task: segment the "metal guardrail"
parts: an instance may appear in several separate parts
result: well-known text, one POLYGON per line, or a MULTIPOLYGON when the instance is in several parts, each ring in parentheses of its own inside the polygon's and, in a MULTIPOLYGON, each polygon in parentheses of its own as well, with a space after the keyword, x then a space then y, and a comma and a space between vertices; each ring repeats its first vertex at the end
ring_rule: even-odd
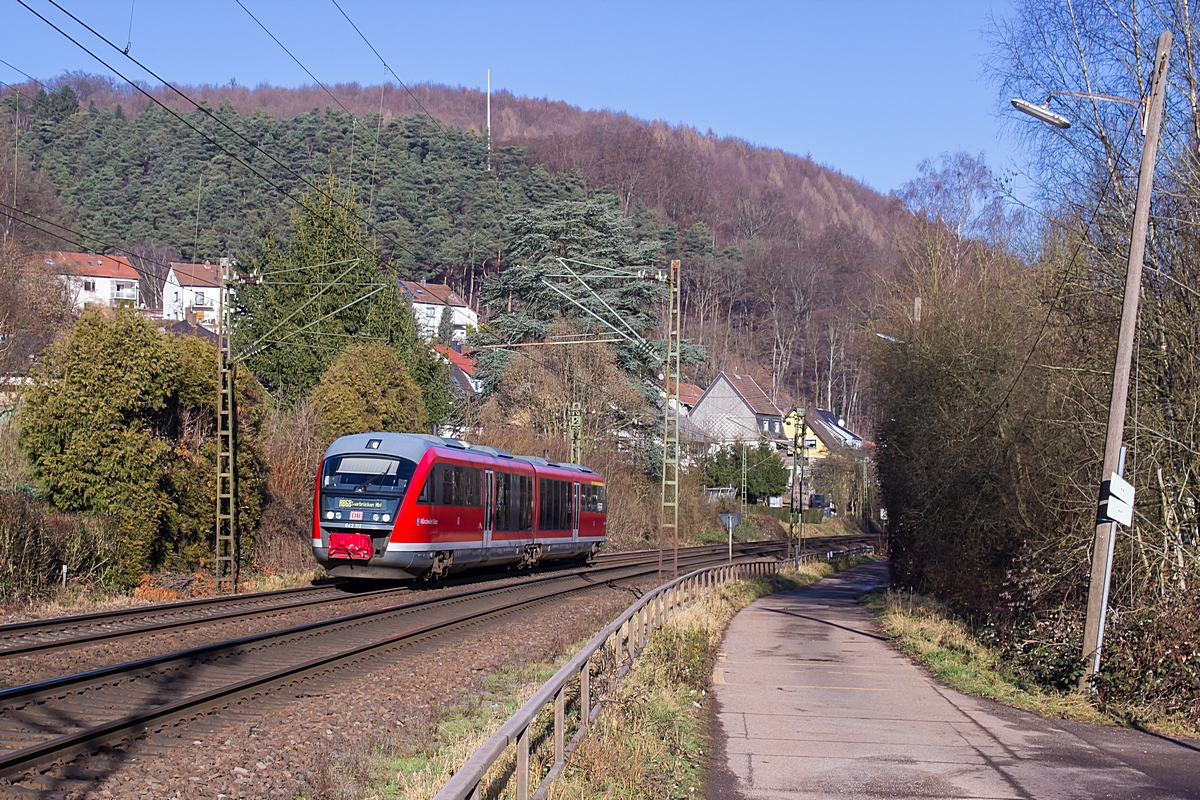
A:
POLYGON ((865 545, 852 548, 837 550, 831 550, 826 552, 825 560, 833 560, 837 558, 862 554, 867 555, 875 555, 875 549, 873 545, 865 545))
MULTIPOLYGON (((596 635, 550 679, 461 767, 435 796, 433 800, 482 800, 483 781, 489 769, 504 756, 510 745, 516 748, 516 800, 530 800, 530 760, 531 730, 539 713, 552 703, 554 707, 553 742, 554 761, 551 768, 534 789, 532 800, 542 800, 565 767, 568 758, 584 737, 603 707, 603 702, 593 702, 590 685, 593 658, 608 646, 617 656, 618 667, 612 677, 614 683, 631 669, 634 659, 645 647, 654 631, 663 626, 672 612, 692 604, 716 587, 729 581, 775 573, 793 561, 762 560, 698 569, 649 592, 596 635), (566 697, 567 687, 577 677, 579 682, 579 723, 571 740, 567 742, 566 697)), ((801 558, 806 562, 816 560, 816 554, 807 554, 801 558)), ((865 549, 855 547, 850 553, 865 549)))

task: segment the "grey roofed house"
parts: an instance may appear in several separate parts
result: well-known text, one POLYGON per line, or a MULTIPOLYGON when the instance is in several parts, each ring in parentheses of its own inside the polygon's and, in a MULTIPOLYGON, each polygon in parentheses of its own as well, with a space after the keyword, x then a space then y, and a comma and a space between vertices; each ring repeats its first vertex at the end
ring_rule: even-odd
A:
POLYGON ((783 414, 751 376, 739 373, 728 373, 721 371, 696 402, 689 415, 690 422, 712 442, 723 445, 738 442, 755 442, 764 436, 773 440, 781 440, 783 414))
POLYGON ((807 423, 827 447, 832 450, 837 447, 844 447, 857 449, 863 447, 863 441, 862 437, 852 432, 843 425, 836 414, 830 411, 821 409, 811 409, 808 414, 807 423))

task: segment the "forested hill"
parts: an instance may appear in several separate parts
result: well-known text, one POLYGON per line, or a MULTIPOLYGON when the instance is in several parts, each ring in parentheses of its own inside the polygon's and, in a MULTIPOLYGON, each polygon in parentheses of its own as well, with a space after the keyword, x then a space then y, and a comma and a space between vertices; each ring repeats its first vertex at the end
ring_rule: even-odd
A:
MULTIPOLYGON (((721 247, 752 236, 782 216, 797 216, 810 233, 836 222, 867 234, 878 245, 888 240, 890 199, 831 168, 802 157, 657 121, 649 122, 611 111, 586 111, 565 102, 521 97, 502 91, 492 95, 493 145, 526 147, 530 163, 540 163, 553 173, 579 167, 590 186, 611 185, 620 195, 628 214, 632 198, 640 198, 653 209, 664 211, 681 229, 702 220, 714 230, 721 247)), ((352 114, 364 122, 382 109, 384 125, 394 118, 427 113, 447 124, 483 135, 487 102, 483 92, 426 83, 405 88, 391 84, 364 87, 354 83, 332 86, 329 93, 316 85, 290 89, 262 86, 252 89, 236 85, 180 87, 187 96, 216 110, 225 102, 243 118, 260 110, 276 120, 289 120, 325 108, 352 114)), ((102 76, 74 74, 59 79, 51 85, 71 85, 81 105, 113 110, 120 105, 125 116, 134 117, 153 105, 151 100, 102 76)), ((167 105, 187 114, 195 108, 170 90, 150 88, 148 92, 167 105)))
MULTIPOLYGON (((897 202, 806 158, 607 111, 586 112, 561 102, 494 94, 492 168, 483 134, 486 98, 479 92, 433 85, 411 87, 339 85, 330 94, 319 88, 179 87, 200 109, 168 89, 149 89, 170 111, 101 77, 75 74, 52 81, 49 96, 32 85, 5 87, 2 99, 5 174, 18 174, 18 207, 64 225, 72 248, 144 250, 163 248, 187 259, 214 259, 232 251, 245 260, 269 233, 285 237, 294 202, 314 180, 330 172, 352 184, 382 253, 411 276, 446 280, 474 300, 483 281, 508 266, 508 215, 559 200, 584 198, 606 190, 641 235, 662 239, 664 258, 682 252, 689 263, 684 299, 685 332, 711 354, 694 378, 703 382, 717 369, 731 367, 753 372, 783 396, 812 396, 817 385, 831 405, 840 385, 847 413, 855 390, 846 341, 879 278, 895 268, 891 234, 897 202)), ((65 246, 42 235, 40 245, 65 246)))

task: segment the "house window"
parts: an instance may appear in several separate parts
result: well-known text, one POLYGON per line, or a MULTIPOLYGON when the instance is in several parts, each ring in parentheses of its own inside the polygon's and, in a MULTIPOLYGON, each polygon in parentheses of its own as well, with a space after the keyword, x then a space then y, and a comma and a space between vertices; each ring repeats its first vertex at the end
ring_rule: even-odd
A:
POLYGON ((174 296, 174 302, 179 302, 179 293, 175 291, 174 296))
POLYGON ((203 305, 205 302, 205 297, 203 291, 196 291, 196 305, 203 305))
POLYGON ((810 437, 805 439, 805 449, 816 449, 818 445, 817 439, 810 437))
POLYGON ((84 280, 83 287, 85 292, 95 292, 95 280, 84 280))

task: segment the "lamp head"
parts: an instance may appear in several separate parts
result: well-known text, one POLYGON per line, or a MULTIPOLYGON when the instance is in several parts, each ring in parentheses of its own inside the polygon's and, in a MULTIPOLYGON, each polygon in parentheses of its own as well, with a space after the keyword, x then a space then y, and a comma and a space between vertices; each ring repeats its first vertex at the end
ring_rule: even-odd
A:
POLYGON ((1069 129, 1071 124, 1068 119, 1049 110, 1048 103, 1044 105, 1038 105, 1019 98, 1014 98, 1010 102, 1015 109, 1061 129, 1069 129))

